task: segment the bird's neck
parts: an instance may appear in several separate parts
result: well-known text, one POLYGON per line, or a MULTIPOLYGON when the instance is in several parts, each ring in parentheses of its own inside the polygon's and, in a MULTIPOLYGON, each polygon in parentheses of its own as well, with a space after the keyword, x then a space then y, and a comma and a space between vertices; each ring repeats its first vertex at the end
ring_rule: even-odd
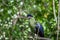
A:
POLYGON ((31 26, 35 26, 35 22, 36 22, 34 18, 31 18, 29 21, 29 22, 31 26))

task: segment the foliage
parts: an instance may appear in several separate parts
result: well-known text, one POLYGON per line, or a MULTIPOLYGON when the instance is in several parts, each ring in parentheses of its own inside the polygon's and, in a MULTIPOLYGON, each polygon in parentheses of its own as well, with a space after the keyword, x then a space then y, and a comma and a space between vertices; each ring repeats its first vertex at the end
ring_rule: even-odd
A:
MULTIPOLYGON (((56 40, 57 32, 56 34, 57 28, 55 20, 53 11, 53 7, 52 0, 0 0, 0 38, 4 39, 3 38, 4 35, 6 40, 8 39, 9 40, 9 39, 18 40, 20 39, 27 38, 29 34, 30 37, 31 33, 31 31, 33 36, 33 34, 32 30, 30 29, 33 28, 29 26, 28 19, 22 19, 24 18, 18 19, 18 20, 15 26, 12 25, 12 19, 17 16, 15 15, 21 10, 19 9, 23 10, 21 12, 23 16, 25 16, 30 13, 34 16, 34 18, 42 24, 44 28, 45 33, 44 33, 46 38, 47 37, 48 37, 52 39, 52 40, 56 40)), ((57 16, 58 14, 58 0, 55 0, 56 14, 57 16)), ((28 39, 26 39, 26 40, 27 40, 28 39)))

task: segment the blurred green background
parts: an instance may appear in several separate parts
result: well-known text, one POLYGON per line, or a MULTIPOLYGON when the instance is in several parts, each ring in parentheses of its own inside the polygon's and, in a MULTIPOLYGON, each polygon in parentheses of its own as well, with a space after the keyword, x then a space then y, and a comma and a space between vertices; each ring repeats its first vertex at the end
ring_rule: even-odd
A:
MULTIPOLYGON (((16 18, 16 15, 19 11, 21 14, 22 16, 26 16, 28 14, 32 14, 36 20, 40 22, 44 28, 44 31, 45 37, 50 38, 52 40, 56 40, 57 36, 57 24, 54 17, 53 6, 53 0, 0 0, 0 40, 23 40, 21 39, 30 40, 26 38, 30 35, 33 35, 33 33, 30 28, 31 28, 28 23, 28 20, 23 18, 19 18, 16 24, 15 25, 14 27, 12 24, 12 20, 15 16, 16 18), (32 34, 29 33, 32 32, 32 34), (22 11, 20 11, 20 10, 21 10, 22 11)), ((58 0, 54 0, 55 2, 55 7, 56 19, 58 15, 58 0)))

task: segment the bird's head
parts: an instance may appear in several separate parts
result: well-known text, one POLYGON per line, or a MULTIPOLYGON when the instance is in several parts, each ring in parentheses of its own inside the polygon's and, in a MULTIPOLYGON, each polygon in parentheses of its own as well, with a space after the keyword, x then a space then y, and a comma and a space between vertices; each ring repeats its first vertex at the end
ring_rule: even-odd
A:
POLYGON ((28 19, 32 19, 30 18, 34 17, 30 14, 28 14, 27 17, 28 19))

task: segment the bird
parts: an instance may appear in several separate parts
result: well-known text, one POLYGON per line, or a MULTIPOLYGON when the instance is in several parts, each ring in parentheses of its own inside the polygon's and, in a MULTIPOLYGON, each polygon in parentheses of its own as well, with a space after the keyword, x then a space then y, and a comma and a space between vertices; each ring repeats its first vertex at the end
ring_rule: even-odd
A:
POLYGON ((44 37, 44 29, 42 25, 38 22, 37 23, 35 27, 35 33, 38 34, 39 37, 44 37))
POLYGON ((44 37, 44 29, 42 25, 41 26, 40 22, 36 22, 35 18, 30 14, 27 14, 27 16, 29 20, 30 25, 33 27, 34 27, 34 33, 38 35, 40 37, 44 37))
POLYGON ((36 22, 35 19, 32 15, 33 14, 27 14, 27 17, 29 21, 30 26, 34 27, 36 22))

